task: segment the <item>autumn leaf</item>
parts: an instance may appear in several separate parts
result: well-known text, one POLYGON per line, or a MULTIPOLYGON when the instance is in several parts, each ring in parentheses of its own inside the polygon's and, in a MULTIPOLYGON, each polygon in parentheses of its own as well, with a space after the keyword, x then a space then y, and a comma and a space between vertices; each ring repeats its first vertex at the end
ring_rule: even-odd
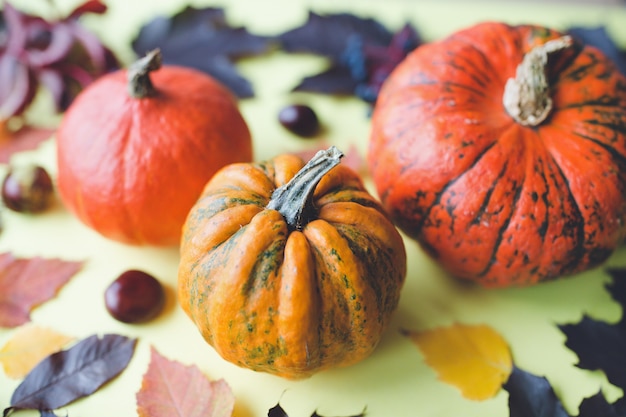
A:
POLYGON ((8 377, 18 379, 22 378, 39 362, 47 356, 58 351, 74 339, 73 338, 50 329, 34 325, 27 325, 17 329, 12 336, 0 350, 0 362, 3 366, 5 373, 8 377))
MULTIPOLYGON (((268 410, 268 417, 290 417, 287 413, 279 403, 268 410)), ((365 417, 365 409, 361 413, 350 416, 341 416, 344 417, 365 417)), ((329 417, 327 416, 323 416, 319 414, 316 410, 310 417, 329 417)))
POLYGON ((509 378, 502 387, 509 393, 509 401, 510 417, 569 417, 562 405, 560 401, 556 396, 552 387, 549 383, 546 378, 533 375, 514 366, 509 378))
POLYGON ((601 392, 599 392, 591 397, 584 399, 580 405, 578 417, 623 417, 626 413, 626 409, 620 408, 619 404, 610 404, 601 392))
POLYGON ((178 362, 169 360, 164 357, 155 349, 151 347, 151 357, 148 369, 143 377, 142 385, 136 396, 139 417, 169 417, 177 415, 188 417, 231 417, 234 406, 234 397, 230 388, 224 380, 211 381, 195 366, 186 366, 178 362), (195 401, 188 401, 191 397, 195 401))
POLYGON ((209 74, 229 88, 240 98, 252 97, 254 93, 251 83, 237 72, 234 61, 240 57, 260 54, 269 50, 270 38, 252 34, 243 27, 233 27, 228 24, 223 9, 210 7, 199 9, 190 6, 170 17, 158 16, 142 27, 132 43, 133 49, 137 55, 142 56, 148 51, 159 48, 162 54, 164 64, 187 66, 209 74))
POLYGON ((418 347, 424 356, 424 361, 437 372, 439 379, 458 388, 464 397, 474 400, 483 400, 492 397, 501 389, 502 385, 508 378, 512 370, 513 362, 509 347, 505 340, 489 326, 483 325, 474 325, 452 324, 454 325, 418 332, 403 331, 405 335, 409 337, 418 347))
POLYGON ((30 321, 30 312, 40 304, 56 296, 61 287, 67 283, 73 275, 81 269, 83 262, 69 261, 53 258, 34 257, 30 258, 16 258, 10 253, 0 253, 0 327, 16 327, 30 321))
POLYGON ((50 139, 55 130, 48 128, 23 125, 14 130, 9 129, 6 122, 0 121, 0 163, 9 163, 12 155, 18 152, 36 149, 43 141, 50 139))
POLYGON ((40 410, 53 410, 66 405, 78 399, 92 394, 107 382, 114 378, 124 370, 133 356, 136 340, 121 335, 107 334, 101 337, 95 335, 84 339, 69 349, 52 354, 40 362, 25 378, 13 393, 10 403, 10 407, 4 410, 4 416, 8 415, 11 411, 23 409, 40 410))
MULTIPOLYGON (((351 144, 345 153, 341 161, 341 164, 350 168, 361 175, 365 175, 368 169, 366 162, 355 145, 351 144)), ((323 141, 318 143, 318 145, 312 148, 293 152, 293 154, 303 159, 303 161, 309 161, 318 151, 327 149, 330 145, 323 141)))
MULTIPOLYGON (((616 323, 610 323, 592 318, 586 315, 577 323, 571 324, 559 325, 560 330, 566 335, 566 346, 577 354, 579 361, 577 365, 580 369, 594 370, 602 370, 606 375, 609 382, 621 388, 626 389, 626 345, 626 315, 622 314, 621 320, 616 323)), ((612 297, 616 301, 624 308, 626 301, 626 269, 613 269, 608 271, 613 279, 606 287, 612 297)))
POLYGON ((327 94, 354 95, 370 103, 375 102, 382 85, 393 69, 414 49, 422 42, 416 30, 410 24, 406 24, 398 31, 393 33, 373 18, 364 18, 347 13, 328 14, 322 15, 310 11, 307 21, 299 27, 289 30, 277 37, 285 51, 292 52, 307 52, 324 56, 330 59, 330 66, 320 73, 305 77, 293 90, 327 94))

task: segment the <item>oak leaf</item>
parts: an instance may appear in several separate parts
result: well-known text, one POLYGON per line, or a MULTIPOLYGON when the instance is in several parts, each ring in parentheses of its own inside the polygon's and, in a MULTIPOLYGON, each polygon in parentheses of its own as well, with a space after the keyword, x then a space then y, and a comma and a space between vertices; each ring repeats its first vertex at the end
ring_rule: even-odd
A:
POLYGON ((417 346, 424 356, 424 361, 437 372, 439 379, 458 388, 464 397, 474 400, 484 400, 492 397, 502 388, 502 384, 508 380, 513 368, 513 361, 508 344, 497 332, 487 325, 465 325, 457 323, 447 327, 443 327, 418 332, 404 331, 405 335, 409 337, 417 346))
POLYGON ((0 253, 0 327, 16 327, 30 321, 30 313, 34 308, 56 296, 58 292, 70 279, 76 273, 81 269, 83 262, 69 261, 53 258, 34 257, 30 258, 16 258, 10 253, 0 253))
POLYGON ((169 360, 161 355, 155 348, 151 348, 151 357, 148 369, 143 377, 142 385, 136 396, 138 413, 139 417, 169 417, 177 415, 188 417, 231 417, 234 406, 234 397, 230 388, 224 380, 211 381, 194 365, 186 366, 178 362, 169 360))
POLYGON ((23 378, 34 366, 47 356, 60 350, 74 338, 60 333, 53 330, 35 325, 27 325, 17 329, 12 336, 0 350, 0 362, 3 366, 5 374, 10 378, 19 379, 23 378))

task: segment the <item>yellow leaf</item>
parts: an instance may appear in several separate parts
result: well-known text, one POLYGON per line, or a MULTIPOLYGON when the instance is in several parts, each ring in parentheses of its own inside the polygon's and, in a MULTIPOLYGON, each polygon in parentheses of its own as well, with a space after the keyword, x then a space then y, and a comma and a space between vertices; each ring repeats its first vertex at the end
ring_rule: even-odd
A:
POLYGON ((12 337, 0 350, 0 362, 3 366, 5 373, 8 377, 18 379, 22 378, 38 363, 47 356, 58 351, 73 339, 70 337, 49 329, 33 325, 26 325, 17 329, 12 337))
POLYGON ((460 389, 463 396, 473 400, 483 400, 493 397, 507 380, 512 370, 513 362, 508 344, 502 337, 490 327, 485 325, 471 325, 453 324, 453 325, 420 332, 404 332, 418 347, 424 356, 425 362, 437 372, 439 379, 460 389))

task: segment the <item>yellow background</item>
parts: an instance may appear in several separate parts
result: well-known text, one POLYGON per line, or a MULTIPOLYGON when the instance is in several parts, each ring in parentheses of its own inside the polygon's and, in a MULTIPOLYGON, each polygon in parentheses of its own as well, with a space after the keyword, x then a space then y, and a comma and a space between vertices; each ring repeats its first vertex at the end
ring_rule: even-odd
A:
MULTIPOLYGON (((416 244, 407 240, 409 271, 397 314, 378 349, 370 358, 353 367, 325 372, 304 381, 294 382, 241 369, 223 361, 203 340, 175 303, 174 294, 178 256, 176 249, 136 248, 106 240, 72 219, 58 202, 52 210, 34 217, 3 210, 4 230, 0 236, 0 251, 11 251, 19 256, 43 256, 86 261, 85 268, 66 285, 57 298, 33 311, 32 321, 76 337, 112 332, 139 338, 136 352, 127 370, 97 393, 63 408, 59 414, 74 417, 136 416, 135 396, 148 363, 151 344, 167 358, 198 366, 210 379, 225 378, 236 396, 235 417, 262 417, 279 401, 291 417, 309 417, 314 410, 325 416, 357 415, 366 406, 368 417, 463 417, 508 416, 507 394, 504 390, 491 400, 480 402, 465 400, 457 389, 438 381, 434 371, 424 364, 420 352, 399 330, 420 330, 457 322, 489 324, 510 343, 515 363, 522 369, 548 378, 570 414, 576 415, 579 402, 602 389, 611 401, 622 396, 621 390, 609 385, 602 373, 576 369, 577 356, 563 345, 565 338, 555 325, 577 321, 586 313, 597 319, 616 320, 622 312, 603 287, 610 279, 602 268, 563 280, 525 289, 485 290, 460 283, 448 277, 420 251, 416 244), (155 275, 167 286, 169 299, 166 310, 156 321, 145 325, 127 325, 114 321, 105 310, 102 296, 107 285, 124 270, 137 267, 155 275)), ((604 25, 622 47, 626 47, 626 7, 550 5, 541 2, 366 0, 268 0, 234 0, 219 2, 191 2, 196 6, 224 6, 230 24, 247 26, 252 33, 274 35, 304 23, 308 8, 320 12, 352 12, 367 17, 375 17, 393 31, 409 20, 426 40, 438 39, 464 27, 486 20, 542 24, 561 29, 576 25, 604 25)), ((237 67, 253 84, 257 97, 241 101, 241 108, 253 134, 256 159, 266 159, 278 153, 319 146, 319 142, 302 140, 286 132, 277 122, 277 111, 284 105, 297 100, 311 104, 325 125, 324 140, 346 150, 354 143, 365 156, 369 127, 366 105, 357 99, 288 93, 303 76, 317 73, 327 64, 323 58, 306 55, 290 55, 278 51, 241 61, 237 67)), ((134 58, 130 45, 140 26, 156 15, 176 13, 187 3, 163 0, 108 0, 110 8, 105 16, 87 16, 82 22, 94 31, 127 63, 134 58)), ((15 0, 14 5, 43 13, 64 15, 79 2, 72 0, 56 0, 56 12, 43 0, 15 0)), ((54 141, 48 141, 36 151, 15 155, 14 162, 37 161, 54 173, 54 141)), ((45 92, 28 115, 39 122, 54 123, 47 115, 49 104, 45 92)), ((0 370, 0 407, 5 408, 18 381, 9 379, 0 370)), ((621 250, 610 259, 609 266, 626 266, 626 251, 621 250)), ((0 328, 0 346, 10 338, 14 330, 0 328)))

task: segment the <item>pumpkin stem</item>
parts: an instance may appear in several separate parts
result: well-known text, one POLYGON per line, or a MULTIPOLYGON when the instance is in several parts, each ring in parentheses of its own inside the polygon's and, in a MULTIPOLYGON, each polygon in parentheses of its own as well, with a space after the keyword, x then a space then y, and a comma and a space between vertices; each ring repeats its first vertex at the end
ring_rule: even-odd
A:
POLYGON ((530 50, 524 57, 522 62, 517 68, 515 77, 507 80, 503 97, 503 104, 508 113, 519 123, 526 126, 537 126, 546 119, 552 108, 553 103, 550 97, 549 87, 546 74, 546 68, 549 54, 566 48, 572 45, 572 38, 568 35, 549 41, 530 50))
POLYGON ((266 209, 273 209, 279 211, 285 219, 291 230, 302 230, 304 227, 313 216, 314 208, 312 202, 313 193, 316 187, 324 175, 329 172, 332 168, 339 164, 343 153, 336 146, 332 146, 326 150, 318 151, 310 161, 288 182, 274 191, 268 204, 266 209))
POLYGON ((153 85, 150 77, 150 73, 161 68, 162 62, 162 57, 159 49, 156 49, 149 52, 142 58, 131 64, 127 71, 128 87, 130 96, 139 99, 154 96, 157 91, 153 85))

